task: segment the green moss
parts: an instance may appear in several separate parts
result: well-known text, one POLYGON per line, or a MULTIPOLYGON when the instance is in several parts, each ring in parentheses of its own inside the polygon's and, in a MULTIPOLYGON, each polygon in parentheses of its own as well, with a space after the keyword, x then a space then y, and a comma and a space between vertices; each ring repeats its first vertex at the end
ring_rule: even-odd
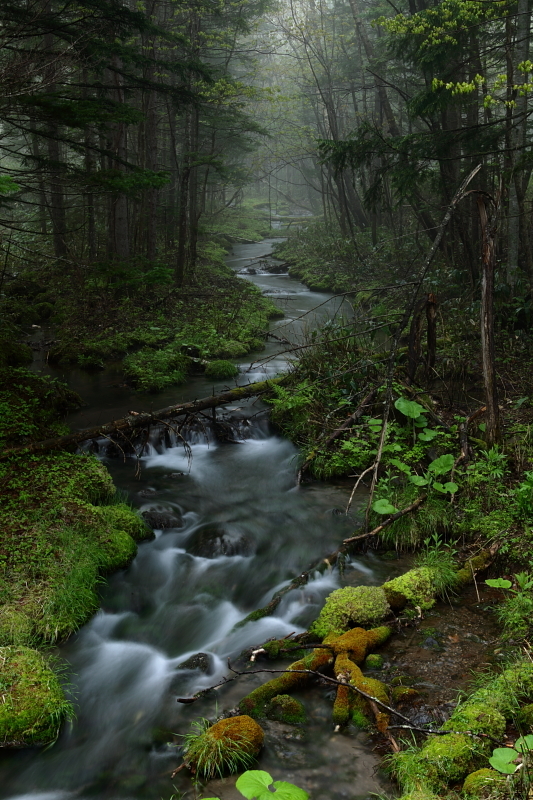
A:
POLYGON ((381 587, 358 586, 360 587, 344 587, 333 592, 327 597, 325 605, 318 618, 310 627, 310 632, 322 638, 330 634, 339 634, 351 627, 371 624, 384 618, 390 612, 390 608, 385 593, 381 587))
POLYGON ((445 782, 451 782, 461 780, 475 764, 474 741, 469 737, 460 733, 456 734, 451 733, 447 735, 434 737, 429 740, 420 752, 419 756, 422 764, 426 762, 435 768, 438 776, 445 782))
POLYGON ((138 389, 148 391, 159 391, 171 385, 178 385, 186 381, 189 362, 188 357, 182 354, 178 346, 172 344, 160 349, 144 348, 133 354, 126 356, 123 361, 124 373, 138 389))
POLYGON ((395 595, 402 595, 408 602, 414 606, 418 606, 424 610, 431 608, 435 602, 433 595, 435 590, 432 578, 432 571, 426 567, 420 567, 411 570, 404 574, 382 585, 382 589, 387 597, 391 595, 389 602, 393 599, 395 595))
POLYGON ((483 798, 494 795, 507 788, 507 781, 506 776, 491 769, 485 768, 476 771, 468 775, 465 780, 463 785, 462 792, 466 797, 483 798))
POLYGON ((384 664, 384 660, 382 656, 378 654, 371 654, 366 657, 364 664, 364 668, 370 670, 381 670, 384 664))
POLYGON ((474 702, 471 699, 455 709, 450 719, 443 727, 444 730, 464 731, 468 731, 472 733, 485 734, 495 740, 501 740, 506 728, 506 721, 503 715, 490 704, 486 703, 474 702))
POLYGON ((248 767, 253 763, 263 745, 264 735, 262 728, 246 714, 221 720, 209 727, 199 735, 189 735, 186 739, 186 745, 185 762, 197 777, 203 780, 208 780, 229 773, 233 773, 248 767))
POLYGON ((5 745, 14 745, 47 744, 56 738, 62 721, 72 714, 72 707, 65 699, 57 678, 48 665, 43 655, 32 649, 25 647, 0 647, 0 678, 2 698, 0 705, 0 744, 5 745))
POLYGON ((143 520, 141 516, 134 511, 126 503, 120 503, 107 506, 103 506, 99 508, 99 512, 110 526, 116 529, 127 532, 129 536, 136 540, 140 540, 154 537, 153 533, 143 520))
POLYGON ((420 758, 419 752, 413 749, 408 749, 395 754, 389 758, 389 768, 403 791, 408 793, 429 791, 438 792, 443 788, 445 784, 436 766, 420 758))
POLYGON ((222 360, 217 360, 209 363, 206 368, 205 373, 206 377, 210 377, 218 379, 232 378, 239 374, 239 370, 237 366, 230 361, 222 360))
POLYGON ((351 711, 351 720, 354 725, 363 730, 367 730, 371 725, 370 721, 360 708, 354 707, 351 711))
POLYGON ((485 680, 484 686, 473 693, 470 697, 468 702, 474 705, 485 704, 500 712, 509 722, 519 710, 521 700, 528 700, 533 699, 533 664, 528 661, 520 661, 505 670, 491 679, 485 680))
POLYGON ((274 696, 269 703, 266 710, 266 717, 289 724, 301 724, 305 722, 306 715, 304 707, 301 702, 293 698, 289 694, 274 696))

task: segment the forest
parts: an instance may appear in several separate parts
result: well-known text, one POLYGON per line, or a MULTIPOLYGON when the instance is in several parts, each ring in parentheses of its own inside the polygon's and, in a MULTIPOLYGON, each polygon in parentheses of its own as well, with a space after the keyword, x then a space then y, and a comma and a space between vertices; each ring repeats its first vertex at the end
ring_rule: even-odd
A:
POLYGON ((5 0, 0 15, 0 800, 267 800, 335 800, 377 797, 409 800, 528 800, 533 790, 533 183, 533 63, 529 0, 5 0))

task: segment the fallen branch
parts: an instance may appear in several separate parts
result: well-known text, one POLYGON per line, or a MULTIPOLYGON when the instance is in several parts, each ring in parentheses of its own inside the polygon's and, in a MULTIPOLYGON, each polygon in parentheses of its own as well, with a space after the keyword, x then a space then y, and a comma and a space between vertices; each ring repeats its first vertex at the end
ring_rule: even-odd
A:
POLYGON ((273 385, 281 382, 284 378, 282 377, 253 383, 205 398, 186 403, 177 404, 152 412, 130 413, 125 417, 100 426, 81 430, 77 432, 63 436, 9 449, 0 454, 0 461, 22 453, 37 453, 66 448, 87 440, 107 437, 111 434, 119 434, 159 422, 164 418, 194 413, 206 409, 212 408, 241 399, 266 393, 273 385))
POLYGON ((408 507, 394 514, 370 532, 351 537, 347 539, 343 540, 343 545, 347 545, 359 540, 368 538, 368 537, 376 535, 395 521, 418 508, 426 500, 427 496, 424 494, 418 498, 408 507))

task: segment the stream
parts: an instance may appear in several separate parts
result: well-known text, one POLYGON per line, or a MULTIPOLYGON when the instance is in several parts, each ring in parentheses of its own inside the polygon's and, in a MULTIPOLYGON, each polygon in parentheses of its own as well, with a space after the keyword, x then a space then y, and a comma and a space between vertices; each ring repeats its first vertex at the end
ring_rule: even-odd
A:
MULTIPOLYGON (((274 616, 234 628, 252 610, 261 606, 316 558, 333 550, 354 529, 356 517, 342 514, 349 492, 348 483, 312 483, 296 489, 297 448, 270 429, 264 404, 252 399, 226 411, 237 421, 239 441, 218 443, 208 430, 189 433, 192 460, 176 440, 148 446, 137 478, 133 459, 107 458, 104 447, 100 455, 117 485, 140 510, 175 515, 175 526, 156 531, 154 540, 140 544, 138 554, 128 569, 112 575, 101 589, 101 611, 56 652, 65 665, 65 684, 76 705, 77 718, 65 726, 53 747, 0 754, 0 799, 57 800, 100 798, 123 800, 165 800, 217 795, 222 800, 238 800, 234 777, 210 782, 204 792, 196 793, 184 771, 172 781, 169 774, 181 763, 179 735, 188 732, 191 722, 203 716, 212 719, 235 707, 242 696, 271 676, 263 674, 247 675, 208 694, 190 706, 175 701, 217 683, 229 673, 228 658, 242 670, 288 663, 260 662, 249 666, 238 654, 269 639, 303 631, 316 616, 326 595, 343 584, 378 584, 401 569, 370 554, 350 560, 341 579, 337 572, 317 576, 306 586, 285 595, 274 616), (224 553, 212 548, 213 533, 224 536, 224 553), (200 652, 199 667, 181 664, 200 652)), ((309 722, 301 728, 266 721, 265 744, 258 766, 309 791, 313 800, 360 799, 392 790, 379 769, 367 735, 354 729, 335 735, 331 721, 332 691, 316 687, 297 694, 306 707, 309 722)), ((221 391, 227 383, 196 376, 186 386, 169 389, 156 396, 142 395, 120 384, 118 368, 92 374, 78 370, 52 370, 43 364, 36 366, 66 380, 89 404, 71 416, 70 424, 77 429, 119 417, 131 409, 147 410, 221 391)), ((283 308, 286 318, 272 322, 271 331, 298 344, 307 330, 342 310, 340 299, 311 291, 285 274, 266 274, 259 268, 255 275, 245 275, 283 308), (316 313, 291 321, 324 302, 316 313)), ((285 346, 270 339, 265 350, 239 360, 240 385, 287 369, 285 346)), ((270 253, 274 239, 235 247, 227 262, 238 271, 270 253)))

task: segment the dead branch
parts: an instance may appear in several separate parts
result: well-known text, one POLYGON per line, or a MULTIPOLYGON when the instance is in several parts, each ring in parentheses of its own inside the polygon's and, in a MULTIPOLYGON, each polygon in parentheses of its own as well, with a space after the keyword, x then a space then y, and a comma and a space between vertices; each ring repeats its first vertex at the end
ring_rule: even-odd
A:
POLYGON ((351 537, 342 541, 344 545, 350 544, 356 541, 361 540, 376 535, 398 519, 415 510, 426 500, 427 496, 424 494, 418 498, 408 507, 394 514, 370 532, 351 537))
POLYGON ((77 432, 63 436, 9 449, 0 454, 0 460, 5 460, 13 456, 23 453, 37 453, 66 448, 84 441, 108 436, 112 434, 123 433, 159 422, 163 418, 191 414, 204 409, 212 408, 241 399, 266 393, 271 389, 272 385, 277 384, 284 380, 284 376, 277 378, 253 383, 205 398, 186 403, 177 404, 152 412, 146 412, 130 414, 123 418, 100 426, 81 430, 77 432))

